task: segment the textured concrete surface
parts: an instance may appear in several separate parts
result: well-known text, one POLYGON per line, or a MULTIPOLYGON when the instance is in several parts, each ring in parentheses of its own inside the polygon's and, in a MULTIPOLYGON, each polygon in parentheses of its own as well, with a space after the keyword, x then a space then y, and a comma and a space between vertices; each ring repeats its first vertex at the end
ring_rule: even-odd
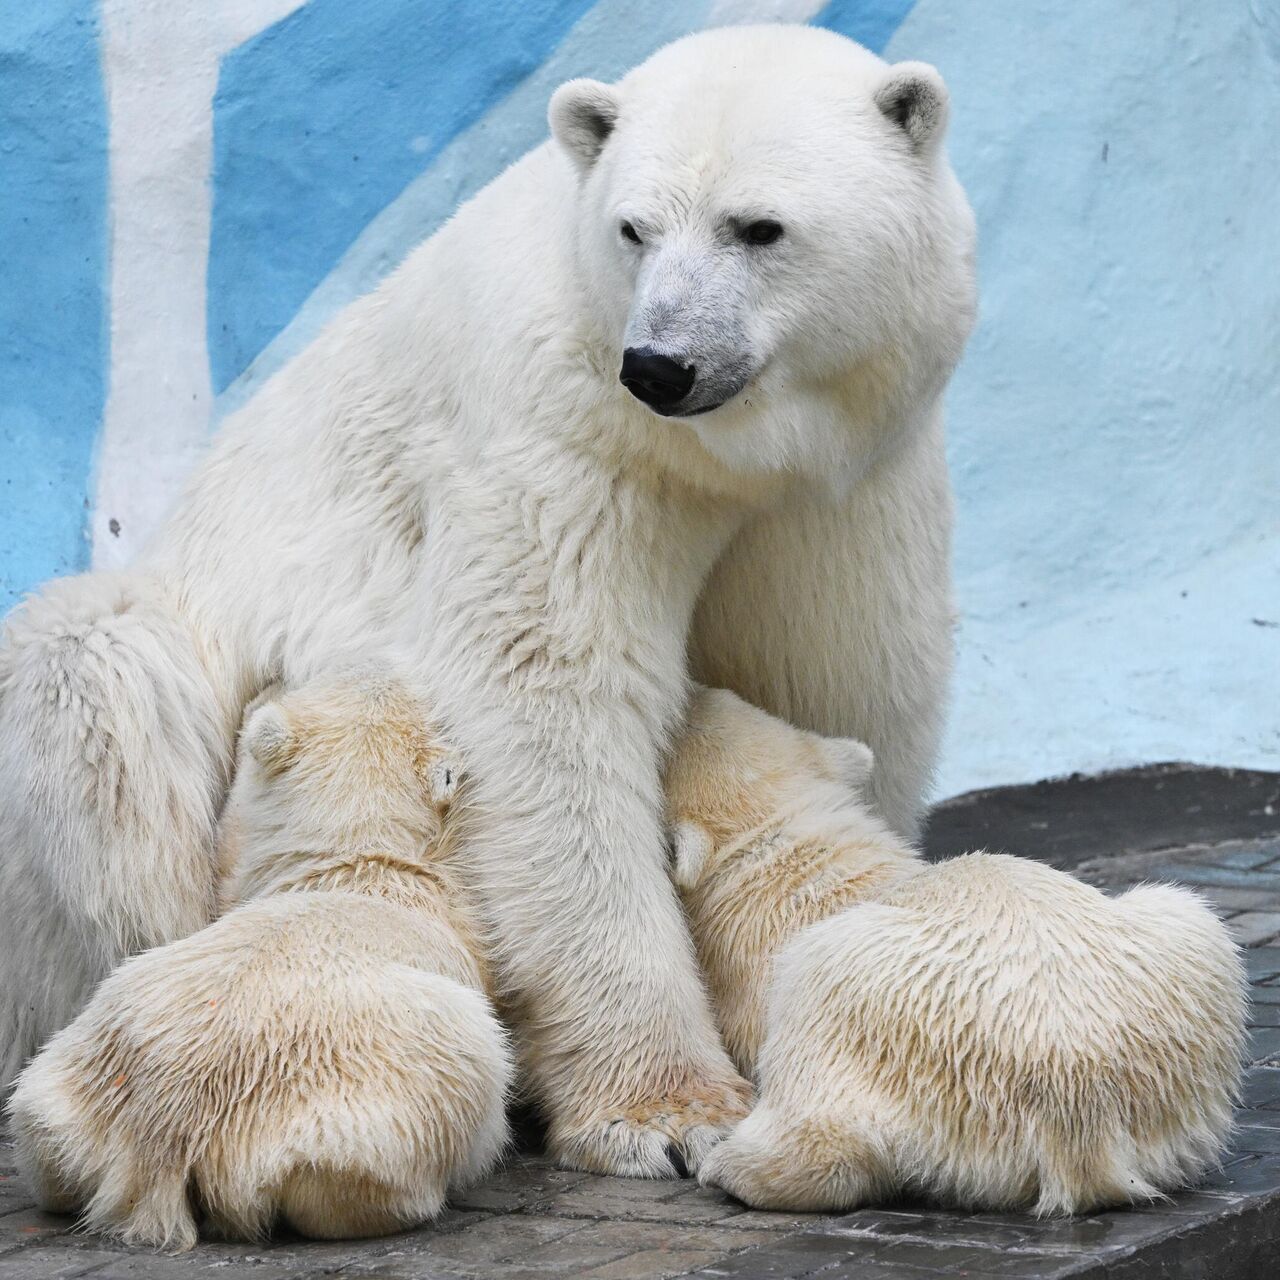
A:
POLYGON ((899 1204, 832 1216, 758 1213, 693 1183, 608 1179, 557 1170, 539 1155, 517 1155, 501 1173, 461 1196, 435 1228, 377 1240, 322 1243, 286 1239, 258 1245, 202 1244, 192 1253, 174 1259, 122 1248, 74 1232, 71 1220, 37 1212, 27 1189, 0 1152, 0 1280, 46 1280, 90 1276, 98 1280, 165 1280, 198 1275, 211 1280, 301 1280, 305 1277, 381 1277, 387 1280, 525 1280, 556 1275, 625 1280, 691 1275, 757 1280, 804 1277, 927 1280, 931 1277, 1087 1277, 1120 1280, 1189 1277, 1193 1280, 1256 1280, 1280 1274, 1280 837, 1137 851, 1083 860, 1076 870, 1091 882, 1117 888, 1157 877, 1193 884, 1213 902, 1247 946, 1253 997, 1250 1062, 1237 1136, 1223 1167, 1197 1188, 1146 1208, 1051 1222, 1015 1214, 967 1214, 899 1204))

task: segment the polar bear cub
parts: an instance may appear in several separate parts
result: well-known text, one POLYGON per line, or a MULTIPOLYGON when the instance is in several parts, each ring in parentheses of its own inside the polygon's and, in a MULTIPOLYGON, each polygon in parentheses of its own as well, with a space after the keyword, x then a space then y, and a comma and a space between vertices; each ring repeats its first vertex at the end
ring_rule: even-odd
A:
POLYGON ((1193 894, 1172 886, 1144 886, 1111 899, 1067 874, 1021 858, 977 853, 929 866, 891 833, 856 795, 873 763, 866 747, 795 730, 724 691, 700 692, 668 768, 668 810, 673 832, 674 869, 728 1045, 742 1071, 759 1079, 758 1106, 704 1164, 701 1177, 759 1208, 846 1209, 906 1191, 965 1207, 1067 1213, 1155 1197, 1194 1179, 1217 1156, 1229 1127, 1243 1037, 1243 975, 1237 949, 1216 917, 1193 894))
POLYGON ((513 1067, 507 1041, 485 994, 481 963, 442 843, 442 813, 453 795, 458 767, 414 698, 393 679, 365 675, 302 688, 252 709, 241 732, 237 774, 219 832, 229 912, 197 934, 130 959, 102 983, 83 1012, 39 1053, 19 1080, 11 1105, 20 1157, 47 1207, 83 1211, 86 1225, 133 1242, 182 1249, 195 1244, 200 1212, 216 1233, 252 1239, 280 1219, 307 1236, 358 1236, 396 1230, 436 1216, 450 1186, 487 1172, 506 1141, 504 1103, 513 1067))

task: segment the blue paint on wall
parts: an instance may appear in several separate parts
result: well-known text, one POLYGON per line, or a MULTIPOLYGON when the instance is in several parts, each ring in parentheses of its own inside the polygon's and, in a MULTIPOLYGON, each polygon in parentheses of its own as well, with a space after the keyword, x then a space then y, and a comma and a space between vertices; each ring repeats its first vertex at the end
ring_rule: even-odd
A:
POLYGON ((83 568, 88 558, 84 527, 94 446, 103 406, 107 340, 107 155, 105 107, 99 67, 95 0, 42 0, 38 3, 0 7, 0 244, 4 265, 0 308, 0 612, 24 590, 46 578, 83 568))
POLYGON ((488 0, 484 5, 423 3, 419 0, 353 4, 348 0, 313 0, 224 59, 215 104, 213 219, 208 298, 211 369, 215 392, 223 390, 283 327, 364 228, 448 143, 539 65, 591 0, 488 0))
POLYGON ((917 0, 832 0, 814 20, 816 25, 830 29, 850 37, 878 54, 883 54, 889 42, 913 7, 917 0))

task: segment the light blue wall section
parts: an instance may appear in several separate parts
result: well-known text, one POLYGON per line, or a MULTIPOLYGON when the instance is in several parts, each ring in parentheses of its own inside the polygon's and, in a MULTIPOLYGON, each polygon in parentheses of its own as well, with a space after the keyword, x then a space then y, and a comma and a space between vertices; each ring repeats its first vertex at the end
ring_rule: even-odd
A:
POLYGON ((90 0, 42 0, 38 3, 0 5, 0 610, 30 584, 84 567, 89 557, 84 531, 94 447, 102 411, 106 365, 106 197, 107 143, 95 6, 90 0))
POLYGON ((889 57, 919 57, 942 66, 955 99, 951 154, 977 212, 981 250, 981 320, 950 397, 953 472, 960 498, 956 573, 963 615, 959 676, 942 790, 1178 757, 1280 768, 1280 280, 1274 267, 1280 224, 1280 7, 1249 3, 1133 5, 1087 0, 1068 6, 1043 0, 928 0, 917 5, 889 45, 889 57))
MULTIPOLYGON (((667 41, 708 23, 785 10, 858 38, 890 59, 923 58, 941 67, 955 98, 950 151, 979 215, 983 312, 950 398, 951 450, 958 495, 959 675, 941 792, 1163 758, 1280 768, 1280 285, 1273 265, 1279 216, 1280 6, 1263 0, 1117 5, 1110 0, 812 0, 470 0, 448 5, 412 0, 312 0, 222 56, 212 104, 211 231, 205 312, 216 416, 239 404, 347 301, 368 289, 471 194, 545 134, 545 103, 556 83, 579 74, 611 79, 667 41)), ((106 148, 93 7, 85 0, 48 0, 0 15, 0 246, 0 608, 20 590, 83 561, 82 514, 106 371, 106 148)), ((207 0, 243 11, 257 0, 207 0)), ((187 164, 181 149, 156 163, 187 164)))

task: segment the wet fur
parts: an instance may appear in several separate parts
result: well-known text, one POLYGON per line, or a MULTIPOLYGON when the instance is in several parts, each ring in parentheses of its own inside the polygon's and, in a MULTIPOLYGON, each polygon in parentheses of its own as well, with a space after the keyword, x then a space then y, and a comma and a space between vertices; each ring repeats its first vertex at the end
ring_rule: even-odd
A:
POLYGON ((701 1178, 760 1208, 849 1209, 906 1192, 973 1209, 1071 1213, 1150 1199, 1191 1183, 1218 1158, 1229 1130, 1243 1043, 1244 977, 1237 949, 1216 917, 1193 893, 1168 885, 1143 886, 1112 898, 1066 874, 1025 859, 977 852, 930 867, 885 826, 859 795, 871 765, 869 752, 858 767, 855 747, 794 730, 721 690, 701 693, 668 769, 668 812, 675 836, 675 871, 723 1030, 738 1067, 759 1081, 757 1108, 705 1162, 701 1178))
POLYGON ((262 1237, 277 1221, 312 1236, 359 1236, 398 1230, 436 1217, 449 1189, 491 1169, 506 1140, 504 1105, 512 1071, 511 1052, 488 1000, 473 924, 443 845, 439 811, 451 800, 458 770, 418 702, 393 680, 374 678, 308 687, 256 708, 247 720, 237 777, 222 825, 228 913, 205 929, 128 961, 102 983, 84 1011, 37 1055, 19 1080, 10 1106, 20 1162, 46 1208, 80 1212, 86 1227, 135 1243, 182 1250, 195 1245, 200 1218, 212 1232, 235 1238, 262 1237))

